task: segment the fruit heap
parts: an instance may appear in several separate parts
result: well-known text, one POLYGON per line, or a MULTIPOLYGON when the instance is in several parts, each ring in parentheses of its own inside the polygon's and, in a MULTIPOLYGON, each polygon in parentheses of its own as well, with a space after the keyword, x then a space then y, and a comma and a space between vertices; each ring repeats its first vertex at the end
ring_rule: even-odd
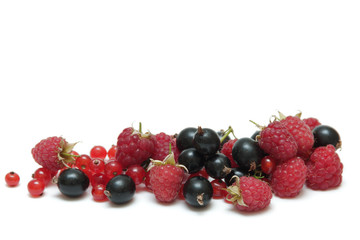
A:
MULTIPOLYGON (((40 141, 31 151, 33 158, 41 167, 34 172, 33 179, 27 184, 31 196, 41 196, 48 184, 55 183, 63 195, 72 198, 80 197, 91 186, 92 197, 96 201, 110 201, 116 204, 122 204, 130 201, 134 196, 139 185, 143 185, 147 191, 151 192, 157 201, 163 203, 170 203, 179 199, 184 200, 190 207, 201 208, 205 207, 214 199, 223 199, 228 203, 232 203, 240 211, 250 212, 262 210, 270 204, 273 195, 282 198, 293 198, 299 195, 304 186, 316 190, 327 190, 341 185, 343 165, 336 151, 341 147, 340 136, 334 128, 322 124, 315 118, 301 119, 301 113, 290 117, 280 113, 265 126, 254 123, 259 129, 250 137, 236 138, 232 127, 217 132, 210 128, 190 127, 182 129, 178 134, 170 135, 163 132, 156 134, 141 132, 141 123, 138 131, 132 127, 126 128, 119 134, 117 141, 108 151, 103 146, 95 146, 90 150, 90 154, 79 154, 73 150, 76 144, 68 143, 63 137, 50 137, 40 141), (230 133, 234 138, 230 139, 230 133)), ((16 173, 10 171, 5 178, 9 186, 16 186, 20 179, 16 173)))

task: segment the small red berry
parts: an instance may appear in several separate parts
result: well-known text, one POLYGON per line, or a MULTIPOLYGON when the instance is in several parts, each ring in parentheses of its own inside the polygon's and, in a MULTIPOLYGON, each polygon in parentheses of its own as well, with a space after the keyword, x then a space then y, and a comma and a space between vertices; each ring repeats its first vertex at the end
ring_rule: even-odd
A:
POLYGON ((45 184, 43 180, 38 179, 34 179, 30 181, 29 180, 28 186, 27 184, 28 190, 31 196, 36 197, 37 197, 43 194, 45 188, 45 184))
POLYGON ((105 185, 100 184, 98 185, 97 185, 93 187, 91 192, 94 200, 98 202, 100 202, 107 201, 108 199, 106 195, 105 196, 104 192, 106 189, 105 185))
POLYGON ((227 195, 226 187, 227 189, 227 187, 225 182, 220 179, 215 179, 211 181, 211 183, 213 190, 213 198, 216 199, 221 199, 226 197, 227 195))
POLYGON ((7 185, 13 187, 18 185, 20 180, 20 178, 18 174, 12 171, 8 173, 7 173, 5 177, 5 182, 6 180, 7 185))
POLYGON ((276 160, 273 157, 269 156, 265 156, 261 161, 261 169, 263 173, 268 174, 272 173, 275 168, 276 164, 276 160))
POLYGON ((90 163, 90 171, 93 173, 103 173, 105 168, 105 164, 104 160, 97 158, 95 159, 93 159, 90 163))
POLYGON ((104 172, 107 178, 110 179, 118 175, 122 174, 123 169, 121 165, 118 161, 113 160, 105 164, 104 172))
POLYGON ((89 175, 90 171, 90 163, 92 160, 89 155, 83 154, 78 157, 75 163, 75 166, 88 175, 89 175))
POLYGON ((105 159, 106 155, 107 157, 107 153, 106 149, 102 146, 95 146, 91 149, 90 153, 90 157, 95 158, 105 159))
POLYGON ((139 165, 133 165, 129 166, 125 174, 131 177, 135 183, 137 185, 141 184, 144 180, 146 176, 146 172, 144 168, 139 165))
POLYGON ((105 174, 101 173, 96 173, 92 175, 90 179, 91 186, 94 186, 92 187, 99 185, 106 185, 109 179, 107 178, 105 174))
POLYGON ((111 145, 113 146, 109 149, 107 154, 109 159, 111 160, 115 159, 116 152, 117 150, 117 146, 115 145, 111 145))
POLYGON ((35 179, 43 180, 44 184, 47 185, 48 185, 52 178, 52 174, 51 171, 45 168, 38 168, 34 173, 32 177, 35 179))

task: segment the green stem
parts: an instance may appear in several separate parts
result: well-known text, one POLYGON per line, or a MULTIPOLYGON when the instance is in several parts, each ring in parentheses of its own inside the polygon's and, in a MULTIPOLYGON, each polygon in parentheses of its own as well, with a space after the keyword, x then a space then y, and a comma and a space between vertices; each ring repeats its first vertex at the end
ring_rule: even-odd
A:
POLYGON ((233 132, 233 129, 230 125, 229 128, 225 131, 223 136, 221 137, 220 142, 221 144, 226 138, 231 133, 233 133, 234 137, 236 138, 233 132))
POLYGON ((75 155, 68 153, 61 153, 61 155, 68 157, 80 157, 80 155, 75 155))
POLYGON ((143 123, 139 122, 139 132, 142 133, 142 124, 143 123))

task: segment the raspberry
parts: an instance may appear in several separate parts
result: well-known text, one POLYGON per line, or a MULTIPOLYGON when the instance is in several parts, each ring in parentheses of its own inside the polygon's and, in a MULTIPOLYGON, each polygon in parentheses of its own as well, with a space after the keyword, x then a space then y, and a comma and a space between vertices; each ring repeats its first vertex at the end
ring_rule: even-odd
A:
POLYGON ((76 144, 71 144, 67 142, 64 138, 60 137, 49 137, 42 140, 38 143, 36 145, 31 151, 33 157, 36 162, 45 168, 53 172, 55 172, 65 166, 65 164, 71 164, 75 162, 74 155, 71 154, 73 148, 76 144))
POLYGON ((116 160, 119 161, 123 168, 126 168, 131 165, 137 164, 139 165, 146 160, 153 154, 155 147, 155 141, 153 136, 149 133, 144 134, 138 131, 131 127, 130 127, 123 130, 118 137, 117 143, 116 160))
POLYGON ((231 167, 234 168, 238 167, 238 165, 234 160, 232 154, 232 150, 233 146, 237 140, 238 139, 233 139, 229 140, 225 143, 224 144, 221 149, 221 153, 222 153, 227 157, 228 157, 231 163, 231 167))
POLYGON ((271 186, 274 194, 282 198, 292 198, 297 196, 300 192, 304 185, 306 180, 307 170, 304 160, 299 157, 295 157, 276 166, 276 167, 271 177, 271 186))
POLYGON ((172 137, 163 132, 160 133, 155 135, 155 148, 154 152, 151 157, 153 159, 160 160, 164 160, 169 154, 169 146, 171 143, 171 149, 176 146, 176 144, 172 137))
POLYGON ((298 155, 301 156, 307 157, 310 155, 314 142, 314 137, 308 125, 297 116, 288 116, 281 120, 285 127, 294 138, 296 142, 298 148, 297 151, 298 155))
POLYGON ((232 185, 227 188, 228 194, 226 198, 228 201, 233 202, 238 210, 241 211, 252 212, 261 210, 267 207, 271 203, 272 194, 270 186, 265 182, 260 180, 253 177, 248 177, 244 176, 242 177, 235 177, 236 181, 232 185))
POLYGON ((164 159, 164 161, 160 161, 152 160, 153 165, 150 169, 149 175, 151 188, 155 196, 158 201, 167 203, 172 202, 176 199, 179 193, 183 180, 185 176, 183 169, 176 165, 173 152, 164 159))
POLYGON ((263 128, 260 133, 260 137, 258 138, 258 142, 261 149, 279 161, 284 161, 291 158, 295 157, 297 153, 297 145, 295 140, 282 123, 278 121, 273 121, 275 122, 270 123, 267 127, 263 128))
POLYGON ((307 163, 308 174, 306 184, 310 188, 316 190, 325 190, 336 187, 340 185, 342 181, 342 176, 343 166, 338 155, 335 151, 335 147, 330 144, 325 147, 320 147, 316 148, 307 163))
POLYGON ((304 124, 307 124, 308 125, 311 130, 312 130, 317 126, 321 125, 321 124, 317 118, 309 117, 311 118, 306 118, 302 120, 306 123, 304 124))

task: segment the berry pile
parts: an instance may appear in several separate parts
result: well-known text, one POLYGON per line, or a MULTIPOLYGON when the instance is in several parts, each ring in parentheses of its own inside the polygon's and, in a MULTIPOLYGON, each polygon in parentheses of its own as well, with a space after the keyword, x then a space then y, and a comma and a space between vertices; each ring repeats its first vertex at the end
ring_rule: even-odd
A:
MULTIPOLYGON (((340 136, 334 128, 322 124, 315 118, 301 119, 301 113, 291 117, 280 113, 265 126, 256 125, 259 129, 250 137, 236 138, 232 127, 218 131, 200 126, 185 128, 175 135, 169 135, 163 132, 156 134, 141 132, 141 123, 138 130, 131 127, 125 128, 118 136, 117 143, 107 150, 101 146, 94 146, 88 154, 79 154, 73 150, 76 144, 68 143, 63 137, 51 137, 41 140, 31 151, 33 158, 41 167, 36 170, 28 184, 29 194, 34 197, 41 196, 48 184, 57 184, 59 191, 68 198, 76 198, 83 195, 90 187, 93 201, 110 201, 115 204, 121 204, 131 201, 139 185, 143 185, 159 203, 170 203, 179 199, 184 200, 190 207, 204 208, 214 199, 223 199, 228 203, 233 203, 236 209, 247 212, 259 211, 269 206, 273 195, 282 198, 293 198, 299 195, 304 186, 316 190, 325 190, 337 187, 342 183, 343 165, 336 151, 341 147, 340 136), (230 139, 230 133, 234 138, 230 139)), ((9 187, 18 185, 20 178, 15 172, 10 172, 4 177, 9 187)))

